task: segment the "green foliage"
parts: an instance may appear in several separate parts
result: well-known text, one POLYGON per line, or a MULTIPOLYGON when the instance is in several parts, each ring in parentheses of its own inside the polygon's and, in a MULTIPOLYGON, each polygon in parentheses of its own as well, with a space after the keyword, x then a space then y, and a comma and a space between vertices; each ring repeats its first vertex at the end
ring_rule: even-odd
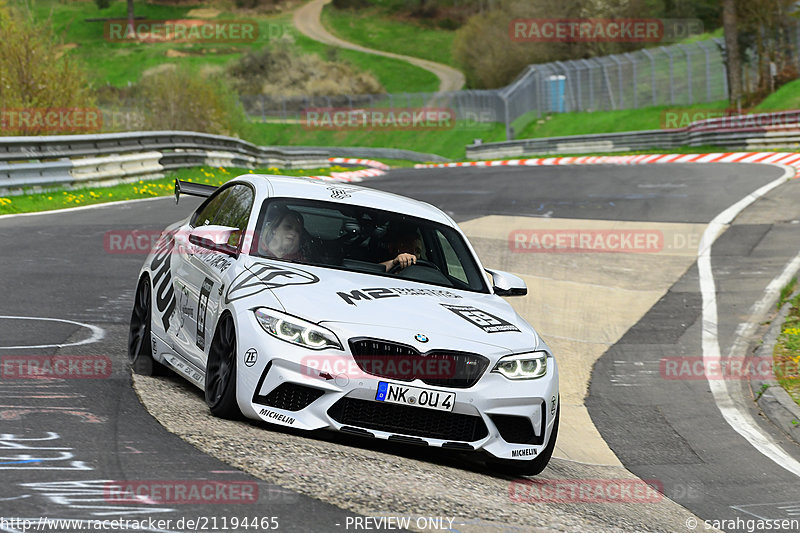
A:
MULTIPOLYGON (((94 98, 87 76, 80 65, 61 51, 54 37, 48 21, 36 22, 27 13, 0 6, 0 91, 0 108, 7 110, 38 110, 54 108, 86 108, 94 105, 94 98)), ((5 127, 3 135, 35 135, 43 132, 42 126, 15 124, 19 127, 5 127)))
POLYGON ((173 68, 161 73, 145 77, 140 83, 141 100, 145 103, 144 116, 145 130, 183 130, 226 135, 237 135, 246 130, 246 119, 237 96, 224 78, 200 75, 185 68, 173 68))
POLYGON ((415 17, 407 11, 395 12, 382 6, 370 8, 350 9, 337 9, 332 6, 326 6, 322 13, 322 21, 328 30, 345 40, 371 48, 425 59, 455 66, 452 55, 452 44, 456 33, 450 30, 459 24, 450 17, 431 19, 415 17))

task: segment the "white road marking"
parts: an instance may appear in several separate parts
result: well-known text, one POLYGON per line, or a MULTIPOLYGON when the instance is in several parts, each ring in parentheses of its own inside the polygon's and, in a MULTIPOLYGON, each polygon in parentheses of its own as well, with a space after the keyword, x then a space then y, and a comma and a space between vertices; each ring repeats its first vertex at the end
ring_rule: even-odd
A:
MULTIPOLYGON (((704 365, 709 369, 721 356, 718 335, 718 314, 715 282, 711 265, 711 246, 724 229, 741 211, 768 192, 782 184, 796 172, 794 168, 785 167, 784 175, 760 188, 718 214, 709 224, 702 237, 698 252, 698 268, 703 307, 702 312, 703 327, 702 332, 702 345, 704 365)), ((725 381, 706 376, 716 404, 726 422, 756 449, 781 467, 800 477, 800 463, 788 454, 767 434, 763 432, 751 415, 734 401, 730 395, 725 381)), ((800 253, 786 267, 783 272, 768 285, 767 291, 762 299, 775 297, 769 293, 775 286, 779 288, 790 278, 800 259, 800 253)))
POLYGON ((105 337, 105 330, 97 326, 93 325, 64 319, 37 317, 12 316, 0 315, 0 320, 4 319, 38 321, 51 321, 72 324, 91 330, 91 337, 77 342, 60 344, 33 345, 11 346, 0 346, 0 350, 21 349, 32 349, 59 348, 89 344, 97 342, 101 340, 105 337))
POLYGON ((114 206, 124 204, 144 202, 148 202, 157 200, 172 199, 174 202, 174 196, 163 196, 165 197, 146 198, 116 201, 112 202, 94 204, 69 208, 57 209, 26 213, 17 213, 0 215, 0 220, 15 217, 21 217, 45 215, 59 215, 67 212, 82 211, 91 209, 95 209, 114 206))

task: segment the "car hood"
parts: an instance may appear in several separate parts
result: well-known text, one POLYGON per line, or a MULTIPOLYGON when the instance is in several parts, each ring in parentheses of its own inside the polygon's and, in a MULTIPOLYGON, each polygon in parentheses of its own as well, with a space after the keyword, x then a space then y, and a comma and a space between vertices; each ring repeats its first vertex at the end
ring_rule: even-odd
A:
POLYGON ((258 306, 258 302, 277 301, 286 313, 320 324, 350 332, 369 331, 388 340, 403 340, 407 343, 418 334, 433 341, 437 338, 462 339, 470 344, 475 342, 513 351, 547 348, 531 326, 517 314, 509 304, 496 295, 470 292, 393 278, 277 261, 259 260, 250 258, 244 271, 231 283, 227 296, 229 300, 247 298, 247 306, 258 306), (272 293, 267 297, 258 295, 265 291, 272 293))

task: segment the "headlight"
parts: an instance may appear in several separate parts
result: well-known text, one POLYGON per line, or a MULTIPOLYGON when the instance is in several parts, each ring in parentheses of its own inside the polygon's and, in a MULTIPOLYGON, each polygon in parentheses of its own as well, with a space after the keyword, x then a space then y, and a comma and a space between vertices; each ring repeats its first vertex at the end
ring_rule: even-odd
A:
POLYGON ((499 373, 509 379, 515 380, 534 379, 544 376, 547 372, 547 360, 548 354, 545 352, 532 352, 530 353, 518 354, 502 357, 491 371, 499 373))
POLYGON ((342 346, 335 334, 327 329, 307 321, 267 308, 258 308, 253 311, 259 323, 266 332, 279 339, 297 345, 316 350, 331 348, 342 350, 342 346))

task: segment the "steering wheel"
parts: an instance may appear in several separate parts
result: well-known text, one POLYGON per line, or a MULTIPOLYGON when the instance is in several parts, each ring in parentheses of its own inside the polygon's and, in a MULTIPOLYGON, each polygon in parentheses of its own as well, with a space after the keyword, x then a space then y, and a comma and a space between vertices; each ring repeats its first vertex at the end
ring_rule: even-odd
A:
MULTIPOLYGON (((417 259, 415 263, 405 268, 410 268, 414 266, 421 266, 436 269, 434 270, 440 271, 439 267, 434 263, 430 261, 423 259, 417 259)), ((394 274, 404 269, 399 263, 390 268, 388 271, 389 274, 394 274)))

